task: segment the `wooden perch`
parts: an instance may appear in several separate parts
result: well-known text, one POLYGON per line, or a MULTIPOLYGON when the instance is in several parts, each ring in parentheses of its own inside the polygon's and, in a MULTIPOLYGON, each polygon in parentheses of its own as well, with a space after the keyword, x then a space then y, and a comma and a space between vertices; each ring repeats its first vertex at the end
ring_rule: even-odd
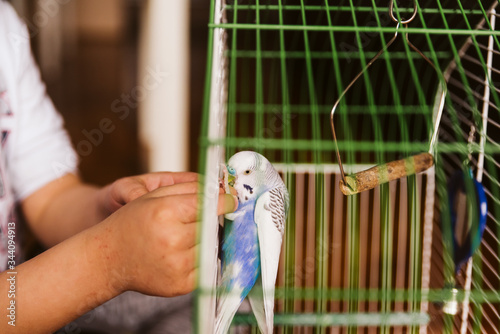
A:
POLYGON ((433 165, 433 156, 429 153, 422 153, 400 160, 394 161, 373 167, 367 170, 346 176, 346 185, 341 179, 340 184, 340 190, 346 195, 352 195, 367 190, 372 189, 381 184, 407 176, 425 171, 433 165))

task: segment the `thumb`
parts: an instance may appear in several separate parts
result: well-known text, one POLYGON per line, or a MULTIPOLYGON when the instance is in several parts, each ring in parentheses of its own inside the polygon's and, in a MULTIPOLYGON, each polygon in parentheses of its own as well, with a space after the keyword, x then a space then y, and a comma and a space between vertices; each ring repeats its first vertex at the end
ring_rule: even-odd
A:
POLYGON ((219 195, 218 208, 218 215, 220 215, 234 212, 238 207, 238 200, 236 196, 229 194, 221 194, 219 195))

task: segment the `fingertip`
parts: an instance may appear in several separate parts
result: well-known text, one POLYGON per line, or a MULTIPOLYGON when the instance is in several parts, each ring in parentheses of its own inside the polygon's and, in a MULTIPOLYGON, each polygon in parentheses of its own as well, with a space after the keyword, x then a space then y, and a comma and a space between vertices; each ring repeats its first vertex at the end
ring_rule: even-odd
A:
POLYGON ((232 195, 234 195, 237 201, 238 201, 237 196, 237 192, 235 188, 230 186, 229 185, 229 189, 232 195))
POLYGON ((219 214, 225 214, 235 212, 238 207, 238 201, 237 197, 231 194, 221 194, 219 198, 219 203, 223 203, 222 204, 222 206, 219 204, 219 214))
POLYGON ((239 203, 237 196, 236 196, 232 194, 228 194, 228 200, 230 203, 232 199, 233 204, 232 209, 231 208, 229 212, 225 212, 228 213, 233 212, 237 210, 239 203))

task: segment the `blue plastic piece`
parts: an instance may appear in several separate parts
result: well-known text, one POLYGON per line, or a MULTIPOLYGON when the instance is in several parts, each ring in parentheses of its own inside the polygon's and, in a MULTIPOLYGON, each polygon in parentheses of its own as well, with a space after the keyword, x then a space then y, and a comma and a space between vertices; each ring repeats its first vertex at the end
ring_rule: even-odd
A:
POLYGON ((487 201, 485 192, 482 184, 473 178, 472 172, 469 168, 467 174, 460 171, 454 174, 452 178, 448 181, 450 215, 453 239, 453 254, 455 266, 455 273, 458 273, 463 264, 467 262, 468 260, 480 246, 487 219, 487 201), (456 236, 455 231, 457 227, 457 214, 454 201, 460 192, 466 195, 467 207, 472 209, 472 215, 469 216, 473 219, 468 225, 470 228, 461 244, 456 236))

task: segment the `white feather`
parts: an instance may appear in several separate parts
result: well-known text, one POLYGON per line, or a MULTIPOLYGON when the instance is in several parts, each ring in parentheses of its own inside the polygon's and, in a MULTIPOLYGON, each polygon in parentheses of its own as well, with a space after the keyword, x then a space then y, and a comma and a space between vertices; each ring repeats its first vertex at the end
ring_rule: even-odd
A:
POLYGON ((214 333, 219 334, 224 334, 228 332, 231 322, 237 311, 241 303, 240 300, 240 293, 234 290, 229 293, 224 294, 218 298, 217 310, 217 314, 214 333))
POLYGON ((251 299, 252 307, 257 318, 262 333, 269 334, 273 332, 274 307, 274 293, 282 242, 284 221, 285 221, 287 195, 285 187, 275 188, 261 195, 256 202, 255 213, 255 221, 258 227, 258 234, 261 258, 261 264, 262 296, 263 304, 252 294, 251 299), (264 311, 253 309, 254 305, 257 307, 264 307, 264 311), (258 319, 264 315, 266 319, 258 319))
POLYGON ((253 312, 257 320, 259 328, 260 328, 262 333, 268 334, 267 329, 264 300, 263 296, 262 277, 260 274, 254 286, 250 291, 248 295, 248 299, 250 303, 253 312))
MULTIPOLYGON (((288 192, 279 175, 266 158, 256 152, 244 151, 236 154, 229 160, 228 165, 236 175, 236 181, 234 187, 237 192, 240 203, 256 200, 254 212, 254 219, 257 226, 258 237, 260 248, 261 274, 258 278, 248 297, 262 333, 269 334, 273 333, 274 305, 274 294, 280 255, 286 215, 288 207, 288 192)), ((215 333, 226 333, 239 305, 238 294, 233 291, 218 296, 216 326, 215 333)), ((225 216, 227 219, 234 220, 236 216, 244 213, 239 211, 225 216)), ((234 272, 225 272, 224 275, 234 276, 234 272)))

